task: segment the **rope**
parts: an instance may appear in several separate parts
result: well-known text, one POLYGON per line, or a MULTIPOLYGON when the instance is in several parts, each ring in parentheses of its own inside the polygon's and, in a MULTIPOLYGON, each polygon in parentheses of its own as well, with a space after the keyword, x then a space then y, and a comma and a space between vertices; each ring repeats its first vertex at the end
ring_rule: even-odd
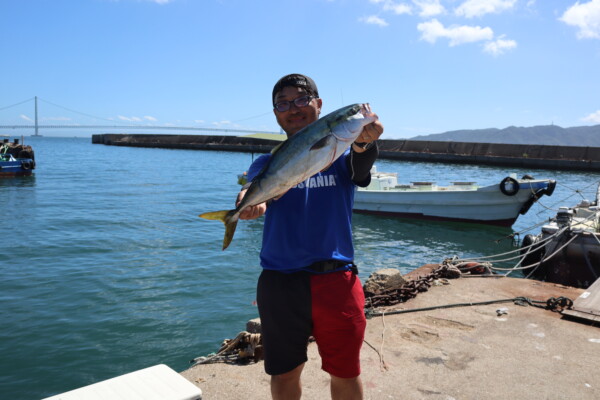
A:
POLYGON ((569 240, 562 246, 554 252, 548 257, 544 256, 540 262, 538 264, 525 278, 529 278, 537 269, 543 262, 550 259, 569 244, 576 238, 580 235, 577 233, 569 240))
MULTIPOLYGON (((520 258, 520 256, 503 259, 496 259, 494 258, 514 253, 520 253, 524 249, 536 245, 542 242, 538 242, 531 245, 520 248, 506 252, 493 255, 489 256, 485 256, 474 258, 469 258, 461 259, 457 257, 452 261, 459 262, 480 262, 484 260, 488 260, 491 259, 491 261, 496 262, 508 261, 513 259, 520 258)), ((565 231, 569 227, 564 227, 560 229, 560 230, 546 238, 542 241, 548 241, 557 236, 565 231)))
MULTIPOLYGON (((568 200, 577 195, 584 199, 582 193, 588 190, 592 186, 598 186, 600 183, 600 179, 592 182, 581 190, 572 188, 560 182, 557 182, 557 185, 562 186, 572 191, 572 194, 564 198, 558 200, 553 204, 552 208, 544 205, 538 201, 537 203, 547 210, 558 212, 558 208, 553 208, 558 204, 565 204, 568 200)), ((538 213, 539 214, 542 212, 538 213)))
POLYGON ((204 357, 205 356, 194 358, 189 362, 194 366, 213 362, 226 361, 233 361, 243 359, 247 359, 251 357, 257 358, 255 352, 261 343, 261 334, 257 333, 250 333, 246 331, 242 331, 233 340, 225 340, 223 345, 217 353, 204 357))
POLYGON ((383 349, 385 336, 384 336, 386 328, 385 322, 384 318, 385 312, 382 312, 381 318, 382 317, 383 328, 381 336, 382 336, 382 340, 380 350, 381 351, 380 356, 380 369, 385 370, 389 369, 388 368, 383 358, 383 349))
POLYGON ((380 370, 383 371, 387 371, 388 367, 384 360, 383 354, 384 338, 386 327, 384 317, 385 312, 382 312, 381 316, 382 318, 383 327, 382 334, 382 342, 380 348, 380 350, 378 350, 365 339, 362 340, 375 351, 378 355, 380 363, 380 370))
MULTIPOLYGON (((455 257, 451 259, 452 262, 462 264, 470 262, 481 262, 484 260, 489 260, 487 264, 494 262, 496 263, 509 261, 519 259, 519 262, 514 266, 509 268, 495 267, 490 265, 490 269, 496 271, 508 271, 506 275, 507 276, 511 273, 518 270, 524 270, 539 266, 542 263, 550 259, 554 256, 567 245, 572 242, 579 233, 578 233, 559 249, 555 251, 549 256, 544 256, 542 260, 536 263, 525 266, 520 266, 527 255, 540 249, 548 243, 565 232, 570 229, 570 225, 566 225, 547 237, 539 241, 517 249, 494 255, 468 259, 462 259, 455 257), (512 254, 515 253, 520 253, 512 257, 506 258, 497 258, 506 255, 512 254), (520 254, 524 250, 528 250, 525 255, 520 254)), ((584 222, 595 219, 597 214, 593 213, 581 221, 584 222)), ((599 239, 594 235, 595 239, 599 239)))
MULTIPOLYGON (((416 312, 429 311, 439 309, 445 309, 481 305, 486 305, 512 302, 517 305, 529 305, 559 312, 566 308, 571 310, 573 303, 571 299, 564 297, 552 297, 545 301, 535 300, 525 297, 514 297, 516 298, 494 300, 477 302, 462 303, 458 303, 436 306, 426 307, 413 309, 389 311, 385 312, 386 315, 403 314, 416 312), (546 307, 542 306, 543 303, 546 307)), ((383 315, 384 312, 375 312, 369 309, 368 314, 368 318, 383 315)))

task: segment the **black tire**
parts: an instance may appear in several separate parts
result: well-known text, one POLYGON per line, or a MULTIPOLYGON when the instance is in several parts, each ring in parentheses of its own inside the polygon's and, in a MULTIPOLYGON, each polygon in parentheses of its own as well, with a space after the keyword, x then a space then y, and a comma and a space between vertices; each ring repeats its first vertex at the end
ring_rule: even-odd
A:
MULTIPOLYGON (((530 248, 525 248, 531 245, 533 245, 539 241, 539 238, 536 236, 531 234, 527 234, 523 239, 521 246, 520 255, 525 256, 520 266, 526 266, 534 264, 540 262, 545 252, 544 247, 536 248, 533 246, 530 248), (529 251, 529 254, 526 253, 529 251)), ((529 274, 535 267, 531 267, 523 270, 522 271, 525 276, 529 274)), ((543 268, 538 268, 535 275, 539 275, 543 268)))
POLYGON ((502 193, 508 196, 513 196, 517 194, 519 190, 519 184, 517 180, 511 177, 506 177, 501 181, 500 185, 500 189, 502 193), (510 183, 510 190, 506 185, 510 183))

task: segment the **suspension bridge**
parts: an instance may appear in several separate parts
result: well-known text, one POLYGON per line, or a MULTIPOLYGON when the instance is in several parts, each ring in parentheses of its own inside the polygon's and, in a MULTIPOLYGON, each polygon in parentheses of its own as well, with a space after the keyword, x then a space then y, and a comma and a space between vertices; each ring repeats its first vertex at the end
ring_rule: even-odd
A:
MULTIPOLYGON (((35 107, 34 111, 35 115, 33 124, 0 124, 0 129, 9 130, 32 130, 35 132, 33 136, 40 136, 39 129, 100 129, 139 130, 186 131, 205 132, 236 133, 251 134, 255 133, 268 134, 278 134, 281 132, 257 130, 226 128, 198 127, 175 126, 169 125, 139 125, 132 124, 128 125, 106 124, 99 124, 95 125, 91 124, 38 124, 38 96, 4 107, 0 107, 0 111, 18 106, 29 101, 34 101, 35 107)), ((102 120, 110 121, 109 119, 98 117, 64 107, 42 99, 39 100, 52 105, 84 116, 102 120)))

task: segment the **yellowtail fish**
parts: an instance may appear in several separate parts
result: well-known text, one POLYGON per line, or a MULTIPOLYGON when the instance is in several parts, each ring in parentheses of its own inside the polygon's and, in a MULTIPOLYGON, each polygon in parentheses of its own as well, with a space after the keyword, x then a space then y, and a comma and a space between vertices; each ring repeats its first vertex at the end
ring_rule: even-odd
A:
POLYGON ((325 170, 346 151, 360 134, 365 126, 377 120, 377 116, 372 112, 368 103, 350 105, 339 109, 319 119, 296 133, 274 149, 268 162, 261 171, 251 182, 243 199, 235 209, 204 213, 199 216, 205 219, 222 221, 226 227, 223 243, 223 251, 231 244, 240 214, 247 207, 257 205, 284 194, 292 187, 302 182, 319 172, 325 170))

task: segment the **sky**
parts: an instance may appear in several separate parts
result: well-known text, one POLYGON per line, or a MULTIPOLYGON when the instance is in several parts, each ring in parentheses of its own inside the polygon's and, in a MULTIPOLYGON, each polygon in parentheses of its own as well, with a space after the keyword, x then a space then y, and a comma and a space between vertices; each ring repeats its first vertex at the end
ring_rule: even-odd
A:
MULTIPOLYGON (((195 127, 279 132, 272 110, 271 93, 275 81, 289 73, 303 73, 316 80, 325 114, 352 103, 369 102, 385 127, 384 138, 405 138, 462 129, 503 128, 513 126, 557 125, 564 127, 600 125, 600 0, 206 0, 0 0, 0 125, 30 125, 35 117, 33 97, 38 96, 38 122, 43 125, 122 125, 195 127)), ((40 134, 84 136, 113 130, 70 129, 63 131, 47 129, 40 134)), ((0 129, 0 135, 15 132, 27 135, 30 131, 0 129)))

